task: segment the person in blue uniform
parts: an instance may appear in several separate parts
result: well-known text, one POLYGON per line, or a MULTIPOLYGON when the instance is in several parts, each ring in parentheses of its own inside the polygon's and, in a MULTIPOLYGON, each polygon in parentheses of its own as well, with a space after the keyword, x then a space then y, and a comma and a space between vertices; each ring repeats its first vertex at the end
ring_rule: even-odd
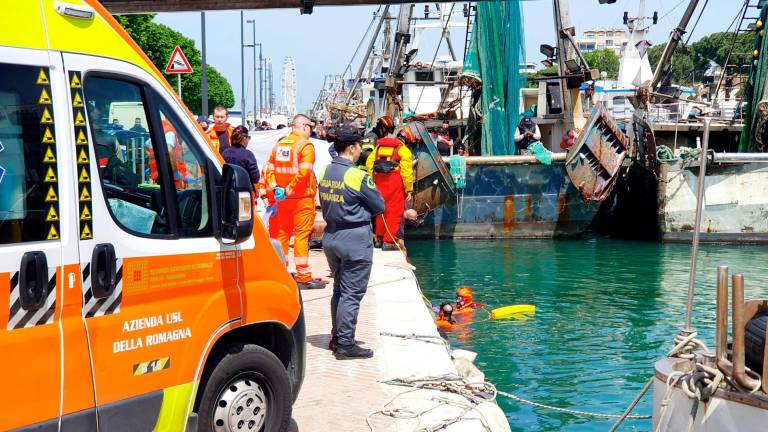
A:
POLYGON ((373 246, 371 220, 384 211, 384 200, 369 175, 355 167, 361 152, 361 134, 353 127, 345 124, 336 130, 334 145, 337 155, 329 166, 320 173, 318 188, 323 217, 327 224, 322 242, 324 250, 334 281, 333 294, 331 299, 332 337, 328 348, 334 352, 337 359, 371 358, 374 351, 356 345, 355 332, 361 300, 366 292, 372 266, 373 246))

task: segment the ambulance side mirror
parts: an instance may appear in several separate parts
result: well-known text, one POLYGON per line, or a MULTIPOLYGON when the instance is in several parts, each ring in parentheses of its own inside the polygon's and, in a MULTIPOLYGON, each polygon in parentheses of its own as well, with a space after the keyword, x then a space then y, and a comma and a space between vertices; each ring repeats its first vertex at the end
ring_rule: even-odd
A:
POLYGON ((224 164, 222 175, 222 189, 220 230, 222 243, 229 245, 238 244, 246 240, 251 236, 253 229, 253 210, 252 187, 248 173, 240 166, 224 164))

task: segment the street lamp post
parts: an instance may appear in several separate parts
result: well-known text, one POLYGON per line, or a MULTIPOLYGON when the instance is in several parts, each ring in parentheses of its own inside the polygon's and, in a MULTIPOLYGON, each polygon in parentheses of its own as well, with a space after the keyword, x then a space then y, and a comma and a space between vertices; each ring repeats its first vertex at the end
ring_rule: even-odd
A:
POLYGON ((262 47, 262 43, 256 43, 256 24, 255 20, 247 20, 246 22, 252 24, 253 28, 253 43, 250 45, 245 45, 253 48, 254 93, 254 102, 253 100, 254 108, 253 112, 254 118, 254 122, 256 122, 256 114, 260 111, 261 107, 261 96, 260 96, 257 103, 257 94, 256 75, 257 69, 259 73, 259 81, 258 88, 263 91, 262 87, 261 70, 262 47), (256 49, 257 45, 259 49, 259 68, 256 67, 256 49), (258 110, 257 112, 257 104, 258 102, 258 110))
POLYGON ((245 66, 244 51, 245 47, 244 42, 244 14, 243 10, 240 11, 241 37, 241 119, 242 123, 240 124, 245 124, 245 117, 246 113, 245 98, 246 98, 245 93, 245 66))
POLYGON ((207 72, 206 49, 206 43, 205 12, 202 10, 201 15, 202 51, 201 78, 201 114, 207 118, 208 116, 208 93, 207 72))

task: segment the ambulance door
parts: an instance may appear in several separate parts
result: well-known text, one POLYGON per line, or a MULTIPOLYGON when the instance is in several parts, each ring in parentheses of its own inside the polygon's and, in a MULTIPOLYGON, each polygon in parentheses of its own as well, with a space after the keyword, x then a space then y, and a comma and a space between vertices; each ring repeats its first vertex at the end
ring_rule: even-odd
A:
POLYGON ((113 431, 160 430, 181 430, 186 419, 205 351, 215 336, 242 316, 238 281, 238 249, 223 245, 214 237, 213 184, 220 171, 210 148, 203 147, 201 134, 195 134, 177 102, 150 72, 119 60, 64 54, 65 67, 82 85, 84 113, 73 120, 85 130, 75 136, 83 151, 78 150, 78 166, 80 226, 80 258, 82 269, 83 314, 88 331, 100 429, 113 431))
MULTIPOLYGON (((61 326, 62 310, 67 301, 67 283, 64 279, 65 269, 76 260, 77 244, 73 230, 72 183, 67 134, 68 116, 61 57, 42 51, 0 47, 0 175, 0 366, 0 430, 31 427, 37 430, 58 430, 62 408, 63 380, 62 371, 65 355, 61 326)), ((80 430, 89 430, 88 416, 93 414, 93 394, 90 385, 90 376, 86 375, 87 382, 74 384, 65 391, 74 395, 82 391, 82 401, 68 421, 76 421, 80 430)), ((83 325, 75 335, 84 341, 83 325)), ((87 366, 87 361, 77 366, 81 369, 87 366)))

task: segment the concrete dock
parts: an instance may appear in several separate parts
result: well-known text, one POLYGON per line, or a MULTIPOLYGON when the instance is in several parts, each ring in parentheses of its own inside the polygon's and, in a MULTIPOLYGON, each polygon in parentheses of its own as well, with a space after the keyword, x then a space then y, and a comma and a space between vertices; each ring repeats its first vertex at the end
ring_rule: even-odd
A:
MULTIPOLYGON (((375 250, 373 269, 367 293, 361 305, 356 337, 360 344, 375 351, 374 358, 338 361, 327 348, 330 338, 330 302, 332 284, 321 290, 303 291, 307 331, 307 364, 304 384, 293 410, 292 432, 325 431, 345 432, 372 431, 378 432, 387 431, 401 432, 422 430, 463 431, 510 431, 507 419, 494 401, 481 398, 484 393, 466 391, 468 382, 483 382, 482 374, 466 359, 467 353, 452 352, 437 331, 432 313, 425 304, 412 269, 402 253, 375 250), (414 381, 432 378, 420 387, 414 387, 414 381)), ((329 277, 328 266, 322 251, 311 251, 310 265, 316 277, 329 277)))

